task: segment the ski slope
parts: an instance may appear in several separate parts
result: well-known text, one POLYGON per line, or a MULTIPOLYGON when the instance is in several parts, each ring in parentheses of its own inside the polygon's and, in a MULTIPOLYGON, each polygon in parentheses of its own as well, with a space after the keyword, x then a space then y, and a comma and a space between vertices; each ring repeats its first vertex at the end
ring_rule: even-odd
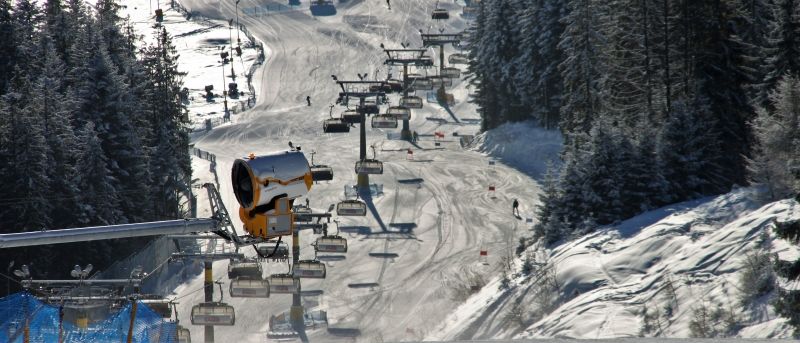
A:
MULTIPOLYGON (((497 264, 515 248, 517 240, 531 226, 511 216, 511 198, 522 198, 522 217, 532 217, 533 199, 537 199, 539 187, 533 178, 500 163, 489 168, 487 155, 462 149, 452 133, 471 134, 478 132, 478 117, 472 104, 466 102, 469 90, 463 82, 451 87, 458 103, 449 112, 435 104, 426 104, 424 110, 413 110, 411 128, 421 135, 418 145, 387 139, 387 131, 367 129, 368 144, 376 144, 377 158, 385 162, 385 174, 369 178, 372 183, 383 184, 383 194, 367 199, 369 214, 363 218, 340 218, 341 234, 348 239, 349 251, 344 259, 320 256, 329 269, 327 280, 302 280, 304 307, 328 311, 329 329, 308 331, 310 341, 353 341, 362 342, 419 340, 436 328, 464 299, 458 294, 471 286, 477 275, 488 281, 499 274, 497 264), (435 130, 447 133, 440 147, 435 147, 431 136, 435 130), (489 251, 488 266, 478 262, 481 248, 489 251), (369 253, 397 254, 395 258, 373 257, 369 253), (406 148, 414 149, 413 160, 407 160, 406 148), (350 287, 354 284, 375 284, 371 287, 350 287), (488 186, 497 187, 491 195, 488 186)), ((337 3, 338 14, 328 17, 311 17, 306 4, 297 9, 258 16, 240 15, 240 20, 270 51, 263 67, 253 76, 260 85, 257 107, 234 117, 232 122, 193 139, 195 146, 216 155, 221 195, 229 211, 235 216, 238 210, 229 182, 232 161, 249 153, 257 154, 286 149, 290 140, 307 152, 316 151, 315 161, 334 167, 335 181, 315 185, 309 194, 311 205, 316 211, 325 211, 329 205, 342 200, 344 187, 355 182, 353 166, 358 157, 358 130, 346 134, 322 134, 322 121, 328 117, 328 107, 339 94, 331 75, 354 80, 358 72, 384 78, 389 71, 383 64, 384 55, 379 44, 398 49, 404 41, 420 47, 419 30, 436 30, 439 26, 429 19, 435 1, 393 0, 390 12, 383 1, 350 1, 337 3), (310 95, 313 106, 306 106, 305 97, 310 95)), ((290 295, 274 295, 268 299, 232 299, 225 295, 225 301, 236 307, 236 326, 215 328, 217 340, 233 342, 264 342, 270 315, 288 311, 292 299, 290 295)), ((181 323, 190 329, 195 341, 203 338, 203 327, 189 325, 190 306, 203 301, 202 276, 196 277, 175 290, 181 323)), ((235 17, 234 2, 183 0, 184 6, 195 13, 214 19, 226 20, 235 17)), ((443 27, 449 32, 464 30, 466 23, 458 16, 461 7, 449 2, 442 5, 451 10, 452 19, 443 27)), ((313 257, 311 232, 301 233, 302 259, 313 257)), ((206 162, 194 161, 195 171, 201 182, 213 181, 206 162)), ((214 262, 214 278, 223 281, 227 293, 227 261, 214 262)), ((239 5, 239 10, 280 3, 243 0, 239 5)), ((264 274, 288 272, 288 265, 269 263, 264 274)), ((208 215, 207 209, 200 209, 198 216, 208 215)), ((390 71, 398 78, 400 70, 390 71)))

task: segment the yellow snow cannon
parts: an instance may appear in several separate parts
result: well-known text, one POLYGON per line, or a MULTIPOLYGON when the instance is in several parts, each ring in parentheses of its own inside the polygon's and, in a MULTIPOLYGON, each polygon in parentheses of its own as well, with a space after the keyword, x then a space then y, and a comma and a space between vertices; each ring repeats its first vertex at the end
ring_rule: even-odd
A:
POLYGON ((232 180, 234 193, 240 206, 239 215, 245 229, 251 236, 267 239, 274 237, 292 235, 294 227, 294 215, 292 211, 292 203, 294 199, 306 195, 313 185, 313 179, 308 162, 303 153, 296 151, 286 151, 258 156, 251 154, 246 158, 234 160, 232 171, 232 180))

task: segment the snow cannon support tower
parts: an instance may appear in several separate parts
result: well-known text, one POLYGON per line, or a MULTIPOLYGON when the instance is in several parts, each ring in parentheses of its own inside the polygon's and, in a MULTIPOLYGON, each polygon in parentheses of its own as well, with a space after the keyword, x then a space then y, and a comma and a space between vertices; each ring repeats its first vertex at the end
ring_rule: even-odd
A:
POLYGON ((247 233, 253 237, 264 239, 282 236, 292 235, 294 228, 294 214, 292 210, 292 203, 294 199, 306 195, 313 185, 313 179, 308 162, 303 153, 296 151, 287 151, 258 156, 252 154, 245 158, 236 160, 233 165, 232 172, 233 191, 240 206, 239 216, 247 233))

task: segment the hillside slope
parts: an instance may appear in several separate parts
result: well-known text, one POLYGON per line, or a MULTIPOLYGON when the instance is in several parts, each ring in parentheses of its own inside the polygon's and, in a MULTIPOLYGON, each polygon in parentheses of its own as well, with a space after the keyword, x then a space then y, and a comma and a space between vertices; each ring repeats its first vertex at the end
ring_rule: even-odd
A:
MULTIPOLYGON (((658 311, 661 337, 691 337, 690 322, 697 320, 696 311, 703 309, 721 314, 735 325, 734 336, 750 338, 790 337, 792 330, 774 314, 766 296, 746 308, 739 304, 739 295, 745 286, 740 280, 743 266, 748 255, 762 249, 780 254, 781 258, 796 257, 797 248, 779 240, 771 240, 772 222, 800 218, 800 206, 792 199, 761 205, 753 199, 753 189, 736 189, 725 195, 677 204, 640 215, 615 226, 603 228, 584 237, 561 244, 550 250, 533 245, 525 254, 535 254, 537 261, 552 265, 558 290, 550 300, 534 278, 520 277, 513 279, 509 291, 499 291, 497 281, 469 300, 437 330, 431 339, 468 338, 532 338, 547 337, 600 338, 634 337, 655 334, 643 332, 645 307, 651 316, 658 311), (553 311, 543 315, 540 304, 547 304, 552 299, 553 311), (667 308, 671 308, 672 315, 665 314, 667 308)), ((534 266, 534 274, 545 267, 534 266)))

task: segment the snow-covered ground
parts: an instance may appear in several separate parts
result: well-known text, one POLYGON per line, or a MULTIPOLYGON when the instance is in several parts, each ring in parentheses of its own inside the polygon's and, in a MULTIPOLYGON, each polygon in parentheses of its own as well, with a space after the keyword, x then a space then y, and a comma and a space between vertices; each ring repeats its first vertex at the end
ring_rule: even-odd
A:
MULTIPOLYGON (((344 259, 320 257, 328 266, 327 280, 303 280, 303 289, 307 291, 303 297, 305 308, 327 310, 331 329, 309 331, 311 341, 344 341, 420 340, 462 302, 475 280, 495 278, 500 259, 516 245, 517 237, 530 227, 511 215, 511 198, 536 199, 539 189, 534 179, 501 163, 489 169, 487 155, 462 149, 453 133, 474 135, 479 128, 474 107, 466 101, 469 89, 459 81, 452 89, 457 102, 449 111, 433 103, 413 112, 411 127, 422 136, 417 146, 401 141, 387 139, 387 131, 368 129, 368 143, 376 145, 377 157, 385 162, 385 173, 370 180, 383 185, 384 194, 368 199, 370 214, 365 218, 339 218, 343 235, 349 239, 349 252, 344 259), (431 136, 434 131, 444 131, 447 137, 436 148, 431 136), (489 250, 489 266, 479 263, 479 250, 489 250), (396 253, 394 258, 370 256, 375 253, 396 253), (373 288, 350 287, 360 283, 376 283, 373 288), (406 159, 406 148, 414 149, 414 160, 406 159), (422 183, 403 182, 421 177, 422 183), (496 194, 490 194, 488 186, 496 186, 496 194)), ((390 12, 383 1, 350 1, 338 4, 336 16, 311 17, 306 2, 296 10, 264 15, 244 15, 239 18, 256 38, 264 42, 270 53, 255 78, 261 80, 257 107, 233 118, 233 124, 219 127, 193 140, 196 147, 216 154, 222 195, 229 210, 235 214, 237 207, 227 178, 233 160, 252 152, 256 154, 285 149, 289 140, 307 151, 316 150, 316 162, 333 166, 336 181, 315 185, 310 194, 311 206, 320 211, 343 198, 344 185, 354 183, 353 165, 359 152, 357 131, 335 135, 322 133, 322 122, 328 115, 328 107, 339 93, 331 75, 354 80, 359 72, 386 76, 380 44, 395 48, 405 41, 420 46, 418 30, 440 25, 429 20, 434 1, 394 0, 390 12), (312 106, 306 106, 305 97, 311 96, 312 106)), ((225 301, 236 307, 237 324, 233 327, 216 327, 216 335, 229 341, 264 342, 270 315, 288 311, 292 297, 278 294, 263 300, 232 299, 226 295, 225 301)), ((195 339, 202 338, 203 327, 188 325, 191 306, 203 300, 202 277, 198 276, 175 290, 181 322, 189 326, 195 339)), ((182 1, 187 8, 208 18, 230 18, 235 12, 234 2, 182 1)), ((457 17, 458 6, 446 2, 454 15, 446 25, 448 31, 462 31, 467 23, 457 17)), ((302 232, 303 259, 313 257, 311 232, 302 232)), ((214 278, 226 282, 227 260, 214 263, 214 278)), ((239 9, 278 4, 270 1, 241 1, 239 9)), ((267 264, 265 274, 289 271, 286 264, 267 264)), ((522 211, 531 216, 532 203, 523 201, 522 211)))
MULTIPOLYGON (((738 337, 753 338, 791 337, 791 330, 782 318, 777 318, 769 304, 761 303, 754 308, 744 309, 738 301, 741 289, 751 285, 743 285, 739 279, 746 256, 754 251, 762 240, 762 231, 770 235, 773 220, 800 219, 800 206, 792 200, 779 201, 761 206, 754 199, 753 189, 746 188, 716 197, 677 204, 649 212, 546 251, 547 260, 553 264, 563 300, 554 311, 537 320, 533 318, 538 297, 530 279, 516 278, 508 291, 498 290, 499 282, 495 281, 464 304, 427 338, 431 339, 508 338, 536 338, 551 337, 594 338, 639 337, 643 324, 642 310, 646 307, 652 313, 666 308, 667 303, 673 303, 673 315, 663 320, 663 337, 690 337, 689 323, 695 318, 692 312, 704 305, 711 312, 719 307, 733 312, 742 327, 737 333, 738 337), (519 312, 512 311, 516 304, 525 304, 519 312), (669 288, 674 290, 674 299, 670 294, 669 288)), ((775 239, 770 250, 785 259, 796 258, 798 248, 775 239)), ((527 253, 532 253, 540 247, 531 247, 527 253)))
MULTIPOLYGON (((248 88, 246 75, 253 64, 257 62, 259 51, 255 46, 259 43, 250 40, 245 33, 235 29, 235 19, 233 30, 229 26, 227 20, 210 20, 198 17, 188 20, 178 10, 170 7, 170 1, 159 0, 164 14, 163 26, 171 36, 179 57, 180 71, 186 73, 183 79, 184 87, 189 89, 189 101, 186 105, 189 112, 189 118, 194 129, 205 129, 205 120, 211 120, 214 126, 222 124, 224 112, 223 90, 227 89, 229 82, 237 82, 239 91, 245 93, 236 99, 228 98, 228 106, 233 116, 247 108, 247 101, 252 95, 248 88), (234 52, 233 67, 235 81, 231 76, 231 63, 224 64, 224 76, 219 53, 225 51, 231 54, 231 49, 237 47, 237 39, 241 39, 242 56, 237 56, 234 52), (205 90, 205 85, 212 85, 215 96, 208 102, 205 90)), ((155 44, 155 10, 158 4, 150 0, 130 0, 123 2, 122 16, 128 16, 137 33, 143 36, 143 43, 155 44)), ((260 79, 253 79, 254 89, 260 89, 260 79)))

